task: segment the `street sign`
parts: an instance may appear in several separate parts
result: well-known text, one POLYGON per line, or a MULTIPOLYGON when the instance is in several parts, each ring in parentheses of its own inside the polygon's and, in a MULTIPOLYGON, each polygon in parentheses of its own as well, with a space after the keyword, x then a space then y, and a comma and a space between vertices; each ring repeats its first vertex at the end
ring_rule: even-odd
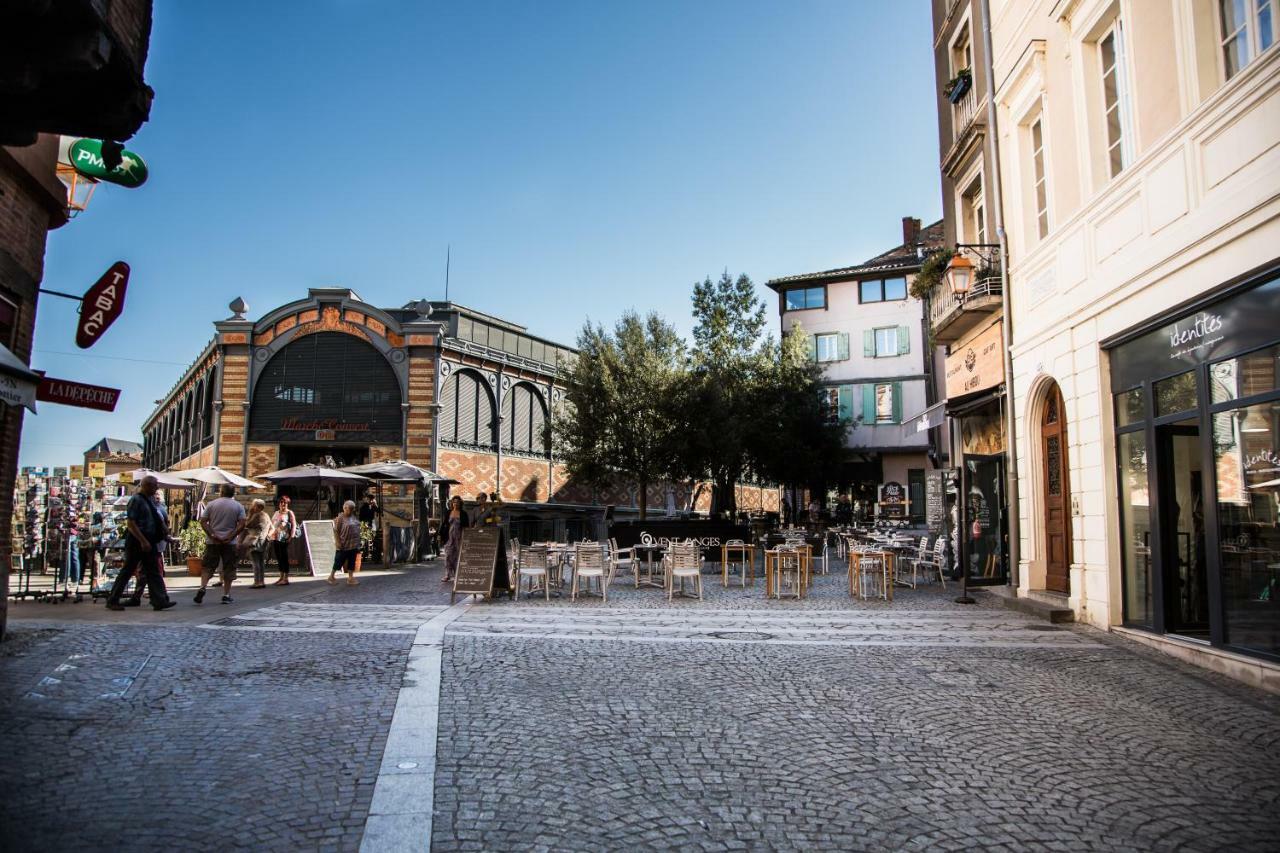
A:
POLYGON ((115 410, 121 391, 115 389, 53 378, 44 376, 37 389, 37 399, 41 401, 110 412, 115 410))
POLYGON ((87 349, 92 346, 122 313, 130 269, 127 263, 118 260, 107 271, 84 295, 76 333, 76 346, 87 349))
POLYGON ((102 142, 94 139, 78 139, 69 146, 68 157, 73 168, 82 175, 101 181, 108 182, 130 188, 137 188, 147 181, 148 171, 146 166, 139 155, 126 149, 121 151, 121 163, 113 168, 108 168, 102 155, 102 142))

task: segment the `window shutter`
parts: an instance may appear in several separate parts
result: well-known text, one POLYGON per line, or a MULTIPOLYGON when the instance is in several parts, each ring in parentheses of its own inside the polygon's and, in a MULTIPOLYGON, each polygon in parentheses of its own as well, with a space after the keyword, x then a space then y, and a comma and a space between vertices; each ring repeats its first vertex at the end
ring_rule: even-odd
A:
POLYGON ((807 335, 808 351, 809 361, 817 361, 817 352, 816 335, 807 335))
POLYGON ((853 417, 853 386, 846 385, 838 387, 839 414, 838 412, 839 421, 843 423, 851 421, 853 417))
POLYGON ((512 445, 514 449, 526 451, 530 450, 532 445, 530 432, 531 428, 531 413, 532 396, 528 388, 518 385, 512 389, 515 393, 513 436, 512 445))
POLYGON ((540 454, 546 454, 546 410, 539 394, 531 393, 531 450, 540 454))
POLYGON ((874 425, 876 421, 875 402, 875 388, 874 384, 866 384, 861 386, 862 390, 862 414, 864 423, 870 425, 874 425))
POLYGON ((477 401, 478 383, 475 377, 468 373, 455 373, 457 384, 457 416, 456 441, 468 443, 479 443, 477 424, 477 401))
POLYGON ((839 360, 848 360, 850 357, 850 346, 849 333, 845 332, 840 332, 838 339, 838 356, 839 360))
POLYGON ((902 423, 902 383, 896 381, 892 386, 892 415, 894 423, 902 423))
POLYGON ((875 348, 875 335, 874 328, 870 330, 864 330, 864 356, 869 357, 875 357, 876 353, 875 348))
POLYGON ((441 440, 448 441, 456 441, 457 403, 458 375, 454 375, 446 382, 441 401, 442 407, 440 413, 440 432, 441 440))
POLYGON ((909 336, 909 327, 900 325, 897 329, 897 353, 900 355, 908 354, 910 351, 909 336))

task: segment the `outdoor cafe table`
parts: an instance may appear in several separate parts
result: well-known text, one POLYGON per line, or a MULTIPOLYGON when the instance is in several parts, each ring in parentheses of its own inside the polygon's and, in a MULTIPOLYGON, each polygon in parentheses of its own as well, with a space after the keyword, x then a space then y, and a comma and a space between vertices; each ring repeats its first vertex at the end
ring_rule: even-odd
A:
POLYGON ((729 563, 730 551, 743 559, 742 577, 742 585, 754 584, 754 569, 756 553, 756 546, 752 544, 721 544, 722 585, 727 588, 729 581, 729 563))
MULTIPOLYGON (((773 575, 775 571, 779 555, 784 551, 780 548, 764 550, 765 592, 766 598, 771 597, 773 586, 773 575)), ((812 555, 812 550, 810 546, 806 545, 795 550, 801 557, 801 586, 802 594, 807 594, 809 584, 812 555)))
POLYGON ((638 556, 634 563, 635 571, 635 589, 643 587, 650 588, 666 589, 666 579, 665 568, 662 563, 662 554, 666 551, 666 546, 658 543, 640 543, 632 546, 633 552, 638 556), (655 568, 661 573, 659 579, 654 579, 655 568))

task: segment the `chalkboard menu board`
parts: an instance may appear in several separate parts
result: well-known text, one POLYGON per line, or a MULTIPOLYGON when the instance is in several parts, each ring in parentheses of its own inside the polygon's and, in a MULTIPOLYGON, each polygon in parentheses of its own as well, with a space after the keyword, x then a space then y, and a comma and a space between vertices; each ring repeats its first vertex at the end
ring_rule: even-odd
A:
POLYGON ((310 520, 301 522, 305 537, 305 546, 312 576, 317 575, 317 569, 327 572, 332 566, 336 554, 336 550, 332 520, 310 520))
MULTIPOLYGON (((495 573, 500 566, 504 571, 506 563, 503 548, 501 527, 493 526, 467 528, 463 530, 458 563, 451 595, 451 604, 457 594, 491 595, 495 586, 495 573)), ((507 583, 497 584, 505 588, 507 583)))
POLYGON ((889 482, 882 485, 880 489, 880 514, 885 517, 892 518, 903 518, 906 513, 906 490, 899 482, 889 482))
POLYGON ((928 472, 926 479, 925 512, 927 525, 930 533, 939 534, 947 531, 948 523, 945 493, 952 487, 954 469, 942 469, 928 472))

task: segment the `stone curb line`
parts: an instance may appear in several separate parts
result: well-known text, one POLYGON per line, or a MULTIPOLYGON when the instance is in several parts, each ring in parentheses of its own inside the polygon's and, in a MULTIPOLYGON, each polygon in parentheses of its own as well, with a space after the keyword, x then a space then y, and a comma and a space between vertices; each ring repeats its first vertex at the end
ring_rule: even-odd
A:
POLYGON ((360 847, 361 853, 381 853, 389 851, 428 850, 431 843, 443 638, 448 625, 465 614, 473 602, 468 599, 449 608, 419 627, 411 648, 402 686, 399 692, 360 847))

